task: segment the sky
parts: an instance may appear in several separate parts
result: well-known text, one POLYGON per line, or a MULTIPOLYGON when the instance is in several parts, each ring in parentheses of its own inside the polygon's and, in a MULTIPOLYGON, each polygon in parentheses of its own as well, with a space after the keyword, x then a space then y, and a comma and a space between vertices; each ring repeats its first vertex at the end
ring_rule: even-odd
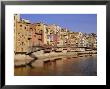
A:
POLYGON ((35 23, 40 22, 47 24, 55 24, 60 26, 60 27, 69 29, 71 31, 76 32, 91 33, 97 33, 97 15, 95 14, 20 14, 20 17, 23 19, 28 19, 31 23, 35 23))

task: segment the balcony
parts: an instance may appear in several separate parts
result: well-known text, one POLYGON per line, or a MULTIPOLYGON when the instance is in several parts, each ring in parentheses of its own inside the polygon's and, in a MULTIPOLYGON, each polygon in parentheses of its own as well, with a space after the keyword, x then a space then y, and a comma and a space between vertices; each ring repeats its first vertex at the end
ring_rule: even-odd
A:
POLYGON ((37 32, 34 34, 41 35, 42 35, 42 30, 37 32))

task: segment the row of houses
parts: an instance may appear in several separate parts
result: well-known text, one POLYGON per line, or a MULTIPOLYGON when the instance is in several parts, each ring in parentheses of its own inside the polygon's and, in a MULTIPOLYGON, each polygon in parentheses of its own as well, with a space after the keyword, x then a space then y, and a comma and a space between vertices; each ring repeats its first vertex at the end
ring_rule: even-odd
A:
POLYGON ((96 50, 97 46, 97 38, 96 34, 93 33, 89 34, 84 33, 80 32, 73 32, 69 30, 66 28, 62 28, 59 26, 54 24, 50 25, 48 25, 44 23, 38 22, 40 23, 30 23, 29 20, 23 19, 21 19, 19 14, 15 14, 14 17, 14 51, 15 53, 19 53, 20 52, 25 53, 31 49, 34 48, 36 49, 38 47, 44 47, 42 48, 49 47, 72 47, 74 48, 89 47, 93 49, 94 47, 96 50))

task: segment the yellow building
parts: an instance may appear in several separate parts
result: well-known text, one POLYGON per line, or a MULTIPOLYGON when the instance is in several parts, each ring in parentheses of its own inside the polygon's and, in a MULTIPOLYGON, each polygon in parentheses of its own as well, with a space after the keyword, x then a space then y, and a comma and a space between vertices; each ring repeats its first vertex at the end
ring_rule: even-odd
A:
POLYGON ((37 45, 42 46, 45 44, 47 44, 47 37, 46 33, 47 29, 47 25, 43 23, 35 23, 34 26, 35 24, 35 28, 38 40, 36 40, 37 45))
POLYGON ((16 52, 25 52, 23 53, 27 52, 29 46, 28 33, 30 32, 28 32, 30 28, 28 24, 27 23, 17 22, 16 36, 16 52))
MULTIPOLYGON (((14 52, 17 53, 26 53, 27 52, 30 45, 29 35, 30 25, 29 21, 20 19, 20 16, 18 15, 14 15, 14 22, 16 22, 14 25, 15 29, 14 30, 14 52)), ((31 36, 30 38, 32 38, 31 36)))
POLYGON ((69 32, 68 35, 68 43, 70 46, 77 47, 78 42, 78 38, 75 36, 77 36, 75 32, 69 32))
POLYGON ((68 40, 68 30, 66 28, 62 28, 61 31, 60 35, 61 33, 61 39, 63 42, 62 46, 63 44, 63 46, 67 46, 68 40))
POLYGON ((18 22, 20 21, 20 15, 18 14, 14 14, 14 51, 15 53, 17 49, 16 45, 17 41, 16 43, 16 38, 17 36, 16 35, 17 23, 18 22))

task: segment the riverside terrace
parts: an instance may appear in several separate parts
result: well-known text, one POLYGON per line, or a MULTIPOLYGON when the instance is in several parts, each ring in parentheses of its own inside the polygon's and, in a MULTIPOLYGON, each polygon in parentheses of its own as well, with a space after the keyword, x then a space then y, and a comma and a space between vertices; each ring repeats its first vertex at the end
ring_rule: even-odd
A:
POLYGON ((96 52, 97 48, 89 47, 80 47, 68 46, 70 45, 66 46, 52 46, 46 45, 48 46, 44 45, 46 46, 33 46, 28 48, 27 52, 16 52, 15 55, 18 54, 26 54, 26 55, 30 54, 34 52, 41 51, 41 49, 44 53, 57 52, 63 52, 64 50, 68 52, 79 52, 90 51, 95 50, 96 52))

